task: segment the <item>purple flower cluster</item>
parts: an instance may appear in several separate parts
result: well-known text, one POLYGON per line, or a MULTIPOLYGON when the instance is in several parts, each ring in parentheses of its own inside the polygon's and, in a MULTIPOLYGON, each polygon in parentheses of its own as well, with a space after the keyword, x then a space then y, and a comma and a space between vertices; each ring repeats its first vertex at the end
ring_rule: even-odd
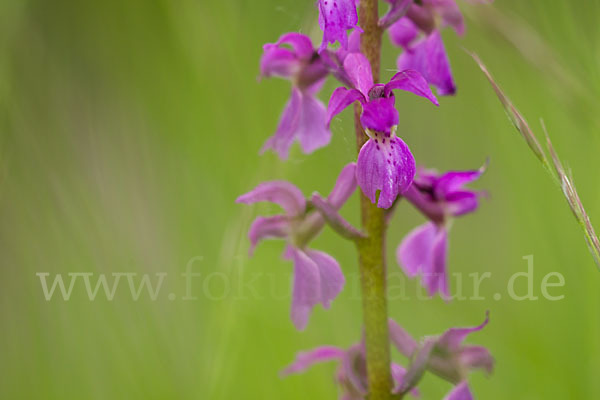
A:
MULTIPOLYGON (((305 198, 299 188, 288 182, 282 181, 263 182, 254 189, 238 198, 236 202, 248 204, 265 201, 277 204, 284 210, 285 214, 266 217, 258 217, 250 227, 249 234, 251 245, 250 252, 262 240, 268 238, 278 238, 286 240, 287 244, 283 257, 294 262, 294 276, 291 317, 297 329, 302 330, 306 327, 312 307, 320 303, 327 309, 331 302, 343 288, 345 279, 338 263, 333 257, 326 253, 308 248, 308 243, 318 235, 326 222, 317 210, 308 211, 305 198)), ((326 200, 335 209, 340 208, 356 189, 355 164, 351 163, 342 170, 334 187, 326 200)))
MULTIPOLYGON (((472 371, 481 369, 489 374, 493 371, 494 360, 488 350, 482 346, 462 344, 468 335, 484 328, 488 322, 487 316, 485 320, 480 326, 464 328, 451 328, 438 336, 427 336, 416 342, 395 320, 389 319, 389 327, 391 342, 401 355, 412 361, 408 369, 392 361, 390 368, 394 384, 393 393, 409 393, 415 397, 419 397, 419 392, 415 387, 418 379, 425 371, 429 371, 454 385, 444 400, 473 400, 468 384, 468 374, 472 371)), ((340 400, 363 400, 368 393, 368 383, 366 373, 364 340, 346 349, 342 349, 334 346, 321 346, 309 351, 298 353, 294 362, 282 371, 283 375, 301 373, 316 363, 332 361, 337 361, 336 381, 340 387, 340 400)))
POLYGON ((299 141, 303 151, 309 153, 328 144, 330 140, 331 134, 326 124, 326 108, 316 97, 328 74, 328 68, 313 47, 311 40, 307 36, 297 33, 288 33, 281 36, 277 43, 269 43, 264 46, 264 53, 261 60, 261 76, 266 77, 277 76, 291 80, 292 84, 292 91, 290 99, 285 107, 276 132, 264 145, 262 151, 272 149, 277 152, 282 159, 287 159, 289 149, 295 138, 299 141), (291 48, 283 47, 285 44, 291 48))
POLYGON ((439 291, 446 299, 450 296, 446 269, 448 242, 448 233, 453 217, 460 216, 475 211, 478 205, 478 192, 462 188, 466 184, 477 179, 485 171, 483 167, 477 170, 467 171, 451 171, 441 175, 433 171, 421 170, 411 186, 403 195, 409 201, 427 217, 429 221, 410 232, 397 249, 397 258, 398 262, 409 277, 421 275, 423 284, 431 297, 439 291))
MULTIPOLYGON (((429 295, 450 299, 447 272, 448 235, 453 218, 476 211, 480 193, 463 187, 480 177, 484 169, 438 173, 432 170, 417 168, 413 154, 406 143, 397 135, 400 117, 395 105, 394 89, 409 92, 440 106, 430 87, 435 87, 439 96, 455 95, 456 87, 440 32, 443 27, 450 26, 461 36, 465 30, 463 18, 454 0, 386 0, 390 9, 379 21, 377 29, 387 30, 392 43, 403 49, 397 60, 398 71, 385 83, 374 82, 371 64, 361 50, 362 30, 358 25, 358 0, 318 0, 317 5, 323 37, 320 46, 316 47, 308 36, 298 33, 285 33, 276 42, 266 44, 260 63, 260 77, 280 77, 291 81, 291 94, 280 118, 276 131, 265 143, 261 151, 272 150, 282 159, 287 159, 293 142, 297 140, 303 153, 308 154, 330 143, 331 137, 330 125, 335 117, 350 105, 357 105, 357 123, 365 135, 356 160, 343 168, 329 196, 323 198, 316 192, 308 200, 299 188, 286 181, 263 182, 236 200, 240 203, 270 202, 282 207, 282 214, 256 217, 249 230, 250 254, 260 241, 269 238, 283 239, 286 243, 283 257, 293 263, 291 318, 298 331, 306 328, 313 308, 319 304, 327 309, 344 287, 345 277, 335 257, 309 246, 327 224, 344 237, 360 241, 365 235, 350 225, 338 212, 359 186, 365 197, 389 214, 399 199, 404 198, 427 218, 427 222, 411 231, 397 247, 397 262, 408 277, 419 277, 429 295), (327 107, 316 96, 329 75, 342 83, 331 95, 327 107), (335 48, 328 46, 337 42, 339 46, 335 48)), ((407 369, 394 362, 389 366, 394 382, 393 393, 419 395, 416 385, 425 371, 430 371, 455 385, 446 400, 465 400, 474 398, 467 384, 467 372, 476 369, 492 370, 493 360, 486 348, 462 344, 468 334, 482 329, 487 323, 487 319, 482 325, 472 328, 451 328, 441 335, 416 341, 392 320, 389 324, 391 341, 410 362, 407 369)), ((347 349, 329 346, 298 354, 296 361, 284 371, 285 375, 303 371, 313 364, 322 361, 338 361, 336 380, 341 388, 341 399, 363 399, 369 392, 365 343, 361 341, 347 349)))
POLYGON ((406 70, 395 74, 387 84, 374 84, 370 65, 365 56, 360 53, 354 53, 347 56, 344 61, 344 68, 352 83, 352 88, 339 87, 333 93, 329 102, 327 120, 329 124, 334 116, 356 101, 360 102, 362 106, 360 121, 369 138, 360 150, 357 163, 357 181, 366 196, 374 203, 377 191, 380 191, 378 206, 382 208, 389 208, 399 194, 404 192, 411 184, 415 173, 415 161, 407 145, 395 133, 399 118, 395 105, 395 100, 392 89, 404 90, 426 98, 438 106, 437 100, 430 90, 426 80, 415 70, 406 70))

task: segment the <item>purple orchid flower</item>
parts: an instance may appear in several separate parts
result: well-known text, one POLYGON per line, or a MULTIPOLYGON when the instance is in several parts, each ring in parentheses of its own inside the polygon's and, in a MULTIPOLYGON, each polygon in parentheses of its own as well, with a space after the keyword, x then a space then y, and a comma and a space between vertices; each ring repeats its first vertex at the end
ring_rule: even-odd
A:
POLYGON ((361 29, 358 27, 357 0, 318 0, 319 16, 319 25, 323 33, 323 39, 319 51, 324 50, 329 43, 334 43, 338 41, 343 49, 348 49, 348 43, 347 30, 356 29, 361 29))
POLYGON ((485 166, 477 170, 465 171, 451 171, 439 176, 434 172, 421 169, 410 187, 403 196, 431 220, 416 228, 407 235, 397 249, 397 261, 409 278, 421 274, 421 282, 431 297, 439 291, 445 298, 449 298, 447 271, 448 230, 453 217, 460 216, 475 211, 478 206, 478 197, 480 193, 463 188, 464 185, 477 179, 485 171, 485 166))
POLYGON ((485 347, 474 345, 463 345, 464 341, 469 334, 482 330, 489 323, 489 313, 486 313, 486 317, 483 323, 475 327, 463 328, 450 328, 438 337, 426 337, 420 344, 414 339, 399 325, 393 320, 389 319, 390 338, 395 347, 405 356, 413 360, 411 365, 405 375, 405 385, 402 389, 410 388, 417 383, 425 370, 429 371, 456 385, 443 400, 472 400, 473 397, 468 386, 467 379, 469 373, 474 370, 482 369, 489 374, 493 371, 494 360, 490 353, 485 347))
POLYGON ((394 75, 387 84, 373 84, 371 68, 365 56, 359 53, 353 53, 346 56, 344 63, 344 68, 352 84, 351 90, 340 86, 334 91, 329 101, 327 122, 329 126, 333 117, 357 100, 362 104, 361 123, 370 139, 360 149, 357 164, 357 181, 363 192, 374 204, 379 189, 378 208, 389 208, 399 194, 403 193, 410 185, 415 173, 415 161, 407 145, 395 133, 399 118, 395 105, 395 99, 392 89, 401 89, 426 98, 436 105, 438 104, 425 79, 415 70, 406 70, 394 75))
MULTIPOLYGON (((284 209, 285 214, 266 217, 257 217, 250 227, 249 238, 251 243, 250 254, 261 240, 269 238, 278 238, 287 240, 284 258, 293 261, 294 267, 293 292, 291 310, 291 319, 298 330, 304 330, 313 307, 321 302, 324 308, 329 308, 331 302, 339 293, 346 282, 338 263, 334 258, 326 253, 310 249, 307 245, 322 229, 325 223, 320 213, 316 211, 307 212, 307 205, 305 197, 297 187, 287 181, 272 181, 260 184, 253 190, 239 197, 235 202, 249 204, 265 201, 276 203, 284 209)), ((351 163, 342 170, 332 191, 326 201, 335 209, 339 209, 356 189, 355 164, 351 163)))
POLYGON ((261 154, 271 148, 283 159, 287 159, 290 147, 296 138, 299 142, 303 152, 307 154, 330 143, 331 134, 326 124, 326 110, 324 104, 315 97, 327 77, 329 69, 314 48, 309 37, 298 33, 288 33, 281 36, 277 42, 265 44, 261 63, 261 76, 266 77, 276 76, 291 80, 292 84, 292 91, 290 100, 286 104, 275 134, 266 141, 261 150, 261 154), (284 44, 291 47, 283 47, 284 44))
MULTIPOLYGON (((389 0, 392 4, 390 12, 379 23, 390 27, 389 34, 393 43, 403 48, 404 52, 397 59, 398 70, 413 69, 419 71, 432 85, 436 86, 439 95, 453 95, 457 91, 452 74, 448 57, 446 53, 439 29, 448 26, 452 26, 458 35, 463 35, 465 30, 464 20, 459 8, 454 0, 422 0, 421 4, 413 3, 407 7, 406 2, 399 0, 389 0), (407 14, 392 24, 388 24, 400 14, 407 14), (391 16, 393 10, 400 10, 391 16)), ((490 2, 487 0, 473 0, 480 2, 490 2)))
MULTIPOLYGON (((345 350, 334 346, 322 346, 306 352, 301 352, 297 354, 295 361, 282 372, 283 376, 304 372, 307 369, 314 364, 322 362, 334 361, 338 361, 338 367, 336 371, 336 381, 341 388, 339 400, 363 400, 368 393, 368 385, 365 350, 365 346, 363 341, 362 341, 345 350)), ((398 392, 403 383, 406 372, 405 368, 395 363, 391 363, 391 369, 392 377, 394 382, 393 394, 398 392)), ((410 391, 413 396, 419 396, 418 390, 414 389, 410 391)))

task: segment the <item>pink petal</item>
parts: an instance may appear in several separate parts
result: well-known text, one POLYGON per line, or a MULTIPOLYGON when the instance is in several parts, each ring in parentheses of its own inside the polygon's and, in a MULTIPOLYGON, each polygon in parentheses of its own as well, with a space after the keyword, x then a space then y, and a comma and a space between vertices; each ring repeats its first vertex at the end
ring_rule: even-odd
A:
POLYGON ((428 34, 434 29, 437 23, 437 13, 431 4, 438 0, 421 0, 423 4, 419 5, 416 4, 409 8, 406 15, 418 28, 422 33, 428 34))
POLYGON ((346 351, 346 355, 343 360, 344 377, 348 380, 353 390, 349 391, 359 399, 363 399, 367 393, 368 389, 368 380, 367 375, 364 343, 362 341, 352 346, 346 351))
POLYGON ((434 105, 439 106, 439 104, 435 96, 430 89, 426 79, 417 71, 408 69, 395 74, 392 78, 385 86, 384 93, 385 91, 386 96, 394 89, 398 89, 410 92, 414 94, 425 98, 431 101, 434 105))
POLYGON ((446 269, 447 249, 448 243, 446 230, 431 222, 428 222, 409 233, 397 249, 397 258, 399 263, 405 272, 409 277, 413 277, 418 274, 421 275, 421 281, 431 297, 438 292, 447 297, 449 296, 447 272, 446 269))
POLYGON ((311 312, 314 306, 320 302, 321 297, 320 272, 317 264, 302 251, 289 246, 287 253, 293 259, 294 265, 294 270, 293 289, 291 311, 291 318, 295 326, 299 330, 304 330, 306 326, 311 312))
POLYGON ((405 357, 410 358, 414 355, 414 353, 417 349, 418 345, 417 341, 397 323, 392 319, 390 318, 388 322, 389 330, 390 340, 400 353, 404 355, 405 357))
POLYGON ((448 212, 454 216, 458 216, 466 214, 472 212, 476 210, 478 206, 478 193, 471 191, 459 191, 450 193, 445 199, 448 212))
POLYGON ((430 190, 431 185, 421 176, 414 180, 413 184, 403 193, 404 198, 410 202, 414 206, 432 222, 440 224, 444 223, 446 216, 446 210, 443 203, 431 197, 430 190))
POLYGON ((331 256, 324 252, 312 250, 307 250, 306 253, 314 262, 318 268, 320 276, 320 300, 324 308, 329 308, 331 302, 341 291, 345 283, 345 278, 337 261, 331 256))
POLYGON ((256 246, 261 240, 269 238, 285 238, 289 235, 290 229, 290 224, 288 216, 277 215, 270 217, 257 217, 252 224, 248 234, 251 244, 249 252, 252 254, 256 246))
POLYGON ((364 102, 365 98, 359 90, 353 89, 347 89, 343 87, 338 87, 340 88, 335 89, 330 98, 327 111, 327 117, 326 121, 328 126, 330 125, 332 118, 338 114, 344 109, 350 105, 357 100, 364 102))
POLYGON ((315 50, 309 37, 305 35, 297 33, 286 33, 280 37, 276 43, 268 43, 263 46, 263 53, 260 64, 261 68, 261 75, 265 77, 276 76, 287 78, 293 77, 303 66, 303 60, 309 59, 313 54, 315 50), (293 48, 280 47, 284 44, 290 45, 293 48))
POLYGON ((298 33, 293 32, 284 34, 280 37, 276 44, 279 45, 286 44, 290 45, 293 49, 297 57, 302 58, 311 58, 315 51, 311 40, 308 36, 298 33))
POLYGON ((395 363, 391 363, 391 374, 395 384, 394 385, 393 393, 397 393, 401 386, 403 382, 404 376, 406 373, 406 369, 399 365, 395 363))
POLYGON ((240 203, 249 204, 266 201, 275 203, 281 206, 289 216, 296 216, 304 213, 306 206, 306 201, 304 196, 300 190, 292 184, 286 181, 268 181, 260 184, 251 191, 237 198, 235 202, 240 203))
POLYGON ((349 36, 348 43, 348 47, 347 51, 350 53, 360 53, 361 35, 363 33, 362 29, 354 29, 350 35, 349 36))
POLYGON ((494 365, 494 360, 489 351, 489 350, 482 346, 466 346, 460 350, 459 358, 460 360, 460 364, 467 367, 467 369, 473 370, 474 369, 484 369, 488 373, 492 373, 494 365))
POLYGON ((463 35, 465 31, 464 19, 457 4, 456 4, 455 0, 424 0, 435 8, 435 12, 441 16, 443 24, 443 26, 452 26, 458 35, 463 35))
POLYGON ((449 171, 440 176, 436 181, 434 187, 435 195, 438 197, 443 198, 452 192, 460 190, 465 185, 479 178, 485 170, 485 166, 477 170, 459 171, 449 171))
MULTIPOLYGON (((349 36, 348 41, 348 48, 346 49, 341 47, 334 52, 338 60, 343 64, 343 62, 348 55, 352 53, 360 53, 360 42, 361 34, 363 33, 361 29, 354 29, 349 36)), ((320 53, 322 56, 323 52, 320 53)))
POLYGON ((379 20, 378 25, 383 28, 386 28, 393 24, 405 15, 408 10, 413 3, 413 0, 385 0, 391 5, 389 11, 379 20))
POLYGON ((302 113, 302 92, 297 88, 293 86, 291 97, 285 107, 275 134, 268 139, 263 146, 260 152, 262 155, 267 149, 272 149, 278 154, 281 159, 287 159, 290 147, 292 144, 299 126, 302 113))
POLYGON ((419 32, 418 28, 412 20, 406 17, 402 17, 396 22, 392 25, 390 27, 388 31, 389 36, 392 43, 405 49, 417 38, 419 32))
POLYGON ((489 321, 489 313, 486 313, 486 317, 483 323, 479 325, 474 327, 462 328, 451 328, 449 329, 441 335, 438 341, 438 345, 446 348, 451 350, 455 350, 459 348, 462 343, 469 334, 474 332, 479 331, 487 325, 489 321))
POLYGON ((428 269, 423 271, 422 282, 427 289, 430 296, 432 296, 439 291, 443 297, 448 298, 449 294, 447 270, 447 247, 448 249, 447 231, 443 228, 439 228, 434 241, 432 251, 430 264, 428 269))
POLYGON ((397 261, 408 277, 414 277, 428 267, 430 263, 432 250, 436 235, 437 229, 434 223, 429 222, 412 230, 403 240, 397 250, 397 261))
MULTIPOLYGON (((403 384, 406 373, 406 369, 403 367, 395 363, 391 363, 391 374, 394 381, 394 387, 391 393, 398 393, 403 384)), ((418 389, 414 388, 410 390, 411 395, 415 397, 419 397, 420 395, 418 389)))
POLYGON ((347 56, 344 61, 344 68, 347 74, 350 78, 355 88, 357 89, 367 98, 369 92, 373 85, 372 71, 368 59, 361 53, 352 53, 347 56))
POLYGON ((375 133, 375 137, 364 144, 359 153, 356 174, 357 182, 366 196, 374 203, 377 191, 380 190, 378 208, 390 208, 397 196, 406 190, 410 185, 415 173, 415 161, 407 145, 400 139, 394 136, 388 137, 375 133))
POLYGON ((356 163, 349 163, 343 168, 338 177, 334 187, 326 200, 336 209, 339 209, 356 190, 357 185, 355 173, 356 169, 356 163))
POLYGON ((429 35, 418 43, 408 49, 399 56, 397 63, 399 70, 412 69, 420 72, 429 83, 437 87, 438 95, 453 95, 456 91, 456 87, 452 75, 448 58, 439 31, 435 30, 429 35))
POLYGON ((345 355, 345 351, 337 347, 331 346, 322 346, 312 350, 298 353, 294 362, 287 367, 282 371, 282 375, 294 374, 303 372, 315 363, 324 362, 335 360, 339 360, 345 355))
POLYGON ((327 118, 327 110, 321 101, 310 95, 304 94, 302 98, 301 113, 298 129, 296 134, 304 153, 308 154, 319 148, 326 146, 330 141, 331 137, 331 133, 328 127, 327 118))
POLYGON ((294 52, 289 49, 279 47, 273 44, 267 44, 263 47, 264 51, 260 63, 260 70, 263 77, 279 76, 285 78, 291 78, 298 72, 301 67, 301 62, 294 53, 294 52))
POLYGON ((287 159, 289 150, 295 138, 298 140, 304 153, 310 153, 319 148, 328 144, 331 138, 331 134, 327 124, 327 112, 322 102, 317 99, 314 94, 320 87, 323 79, 302 91, 294 86, 292 90, 292 96, 285 108, 283 113, 276 133, 266 141, 261 150, 261 154, 268 149, 272 149, 277 152, 280 158, 287 159))
POLYGON ((462 382, 454 387, 450 393, 443 399, 445 400, 474 400, 473 395, 472 395, 466 382, 462 382))

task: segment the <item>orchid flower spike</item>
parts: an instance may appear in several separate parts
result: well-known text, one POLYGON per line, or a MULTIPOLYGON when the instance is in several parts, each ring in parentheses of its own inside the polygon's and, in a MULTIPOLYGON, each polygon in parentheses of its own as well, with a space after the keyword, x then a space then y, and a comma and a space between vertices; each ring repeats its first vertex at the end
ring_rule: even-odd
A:
MULTIPOLYGON (((282 371, 282 375, 285 376, 303 372, 316 363, 332 361, 338 361, 338 366, 336 372, 336 381, 341 389, 339 400, 364 400, 368 393, 368 383, 364 342, 362 341, 347 349, 343 349, 332 346, 321 346, 309 351, 298 353, 294 362, 282 371)), ((391 363, 391 372, 394 383, 394 387, 392 393, 397 393, 403 382, 406 371, 403 367, 395 363, 391 363)), ((414 388, 410 393, 414 396, 418 396, 419 392, 414 388)))
POLYGON ((460 216, 475 211, 478 206, 479 192, 463 188, 464 185, 478 179, 485 170, 485 165, 478 170, 462 171, 452 171, 439 175, 432 171, 421 169, 410 188, 404 193, 404 197, 408 200, 427 217, 429 221, 410 232, 398 247, 396 253, 398 263, 409 277, 420 275, 423 287, 427 289, 429 296, 434 296, 438 291, 444 298, 449 298, 447 269, 448 233, 453 217, 460 216))
MULTIPOLYGON (((329 308, 331 301, 340 293, 346 281, 337 261, 327 253, 307 248, 308 243, 318 235, 325 223, 320 213, 315 210, 307 212, 306 200, 300 189, 287 181, 272 181, 259 184, 255 189, 239 197, 235 202, 247 204, 266 201, 278 204, 285 212, 284 214, 265 217, 257 217, 250 227, 249 234, 251 254, 261 240, 269 238, 277 238, 286 240, 287 244, 283 257, 293 261, 294 267, 293 289, 291 311, 291 319, 298 330, 303 330, 306 326, 313 307, 320 303, 325 308, 329 308)), ((326 200, 336 210, 341 207, 356 189, 355 164, 352 163, 343 168, 332 191, 326 200)))
POLYGON ((291 97, 285 107, 275 134, 266 141, 261 150, 261 154, 270 149, 274 150, 281 159, 287 159, 290 147, 296 138, 299 142, 303 152, 307 154, 329 143, 331 134, 326 124, 326 110, 324 104, 315 96, 323 84, 328 74, 329 69, 314 48, 309 37, 298 33, 288 33, 281 36, 277 42, 265 45, 260 67, 262 77, 269 77, 276 76, 288 79, 292 82, 292 90, 291 97))
POLYGON ((425 371, 431 372, 455 385, 451 392, 443 399, 448 400, 472 400, 473 398, 467 383, 468 374, 472 371, 481 369, 490 374, 493 370, 494 360, 490 353, 485 347, 474 345, 468 345, 462 344, 469 334, 482 330, 489 323, 489 313, 486 313, 486 318, 483 323, 475 327, 461 328, 450 328, 441 335, 436 337, 425 337, 420 344, 408 334, 401 326, 391 319, 389 320, 390 340, 400 353, 413 360, 405 376, 405 380, 402 391, 415 386, 425 371))
POLYGON ((344 61, 344 68, 352 83, 352 89, 340 87, 334 91, 329 101, 327 122, 329 126, 333 117, 357 100, 362 104, 361 123, 370 139, 360 149, 357 164, 357 182, 366 196, 375 204, 377 191, 381 191, 377 204, 379 208, 389 208, 399 194, 403 193, 411 185, 415 172, 415 161, 407 145, 395 134, 399 118, 392 89, 401 89, 428 99, 434 104, 439 105, 425 79, 415 70, 406 70, 394 75, 387 84, 373 84, 371 66, 365 56, 359 53, 348 54, 344 61))
MULTIPOLYGON (((427 80, 431 84, 436 86, 439 95, 453 95, 457 91, 452 74, 448 57, 440 33, 440 29, 446 26, 452 26, 458 35, 463 35, 465 31, 464 19, 455 1, 451 0, 421 0, 420 4, 411 1, 408 6, 404 0, 388 0, 392 5, 389 13, 379 23, 389 27, 389 33, 391 41, 404 50, 397 60, 398 70, 413 69, 419 71, 427 80), (396 17, 405 14, 400 19, 396 17), (393 20, 397 21, 390 24, 393 20)), ((479 2, 489 2, 489 0, 473 0, 479 2)))

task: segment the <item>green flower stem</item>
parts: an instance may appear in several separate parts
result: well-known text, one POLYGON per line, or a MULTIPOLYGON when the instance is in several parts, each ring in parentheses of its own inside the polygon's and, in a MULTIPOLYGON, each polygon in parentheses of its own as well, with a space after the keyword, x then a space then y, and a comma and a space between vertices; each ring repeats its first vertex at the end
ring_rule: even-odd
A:
MULTIPOLYGON (((386 229, 385 222, 385 210, 379 208, 374 204, 361 192, 361 217, 363 230, 367 236, 357 240, 357 248, 359 255, 363 311, 368 379, 369 385, 369 400, 391 400, 392 381, 390 371, 390 352, 386 289, 385 240, 386 229)), ((360 27, 365 31, 361 36, 361 51, 367 57, 371 64, 374 82, 379 82, 380 59, 382 31, 378 24, 378 0, 361 0, 359 8, 360 27)), ((361 108, 358 103, 355 107, 355 122, 357 146, 359 150, 367 139, 359 120, 361 108)))

